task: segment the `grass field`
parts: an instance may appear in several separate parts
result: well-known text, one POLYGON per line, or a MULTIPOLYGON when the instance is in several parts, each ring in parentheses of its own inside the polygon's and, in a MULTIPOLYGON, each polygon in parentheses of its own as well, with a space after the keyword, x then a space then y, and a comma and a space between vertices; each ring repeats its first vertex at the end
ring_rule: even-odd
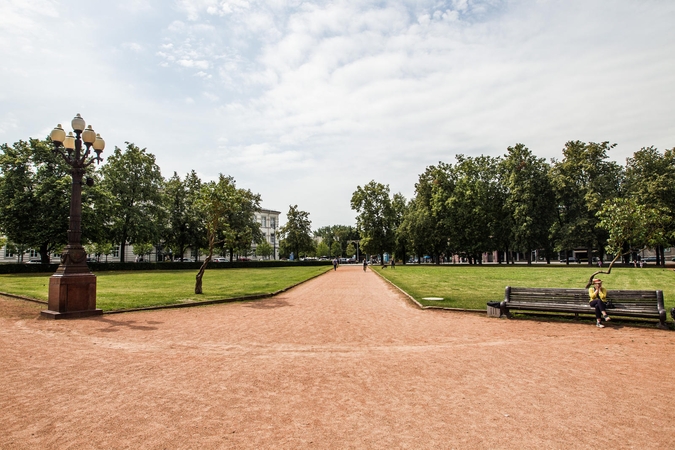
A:
MULTIPOLYGON (((487 301, 501 301, 504 297, 505 286, 534 287, 557 287, 584 288, 589 278, 597 269, 593 267, 513 266, 423 265, 397 265, 394 270, 373 267, 381 274, 412 296, 423 305, 485 310, 487 301), (443 301, 424 301, 424 297, 442 297, 443 301)), ((632 289, 663 290, 667 310, 675 306, 675 272, 671 269, 649 268, 642 269, 628 268, 613 268, 610 275, 600 274, 606 289, 632 289)))
MULTIPOLYGON (((270 293, 298 283, 329 270, 332 266, 284 267, 240 269, 206 270, 203 279, 203 295, 194 295, 195 276, 197 271, 193 270, 179 271, 108 272, 97 272, 97 307, 105 311, 182 303, 196 301, 223 299, 250 295, 270 293)), ((0 292, 26 296, 47 301, 50 274, 12 274, 0 276, 0 292)))

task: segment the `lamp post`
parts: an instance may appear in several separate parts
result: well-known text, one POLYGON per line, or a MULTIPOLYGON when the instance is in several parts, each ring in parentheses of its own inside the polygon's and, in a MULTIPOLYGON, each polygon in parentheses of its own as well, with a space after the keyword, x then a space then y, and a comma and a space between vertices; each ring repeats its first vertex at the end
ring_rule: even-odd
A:
MULTIPOLYGON (((102 314, 102 310, 96 308, 96 277, 89 269, 86 262, 86 252, 81 244, 81 223, 82 207, 81 196, 83 180, 86 168, 93 163, 102 161, 100 155, 105 146, 104 140, 89 126, 85 129, 85 122, 78 113, 71 123, 75 134, 69 132, 67 136, 60 124, 50 133, 54 154, 60 155, 71 168, 72 182, 68 236, 68 243, 62 254, 59 267, 49 280, 48 309, 41 312, 41 316, 56 319, 91 316, 102 314), (97 156, 91 155, 92 147, 97 156)), ((87 177, 86 182, 88 186, 93 186, 93 180, 87 177)))

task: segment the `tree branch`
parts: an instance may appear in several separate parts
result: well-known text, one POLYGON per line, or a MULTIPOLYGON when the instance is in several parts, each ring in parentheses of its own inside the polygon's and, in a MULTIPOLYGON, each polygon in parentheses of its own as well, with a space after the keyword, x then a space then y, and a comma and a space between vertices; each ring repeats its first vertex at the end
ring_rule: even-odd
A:
POLYGON ((617 253, 617 254, 610 264, 607 271, 598 271, 594 273, 590 277, 588 282, 585 288, 587 289, 593 284, 593 280, 595 276, 602 273, 603 274, 610 274, 614 263, 621 257, 625 255, 630 253, 630 251, 623 253, 617 253))

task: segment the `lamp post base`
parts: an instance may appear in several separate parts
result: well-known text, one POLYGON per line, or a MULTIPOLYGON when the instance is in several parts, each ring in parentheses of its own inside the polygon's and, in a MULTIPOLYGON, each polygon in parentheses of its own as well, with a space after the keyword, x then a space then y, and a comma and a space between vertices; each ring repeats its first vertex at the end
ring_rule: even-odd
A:
POLYGON ((48 310, 40 312, 42 317, 54 319, 84 317, 102 314, 102 310, 96 308, 96 276, 91 273, 59 274, 58 273, 50 277, 49 287, 48 310))

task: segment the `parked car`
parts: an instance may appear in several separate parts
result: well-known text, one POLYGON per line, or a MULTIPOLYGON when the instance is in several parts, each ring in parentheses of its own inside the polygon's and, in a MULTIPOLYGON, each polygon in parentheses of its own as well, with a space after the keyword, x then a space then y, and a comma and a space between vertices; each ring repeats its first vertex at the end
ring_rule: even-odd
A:
POLYGON ((27 264, 41 264, 42 262, 40 258, 30 258, 27 264))
POLYGON ((217 257, 212 259, 212 262, 219 263, 223 263, 228 262, 228 259, 223 257, 217 257))
POLYGON ((647 257, 643 257, 642 260, 643 261, 646 263, 655 263, 657 260, 658 259, 654 256, 649 256, 647 257))
POLYGON ((239 257, 238 259, 237 257, 237 261, 250 261, 250 258, 243 257, 239 257))

